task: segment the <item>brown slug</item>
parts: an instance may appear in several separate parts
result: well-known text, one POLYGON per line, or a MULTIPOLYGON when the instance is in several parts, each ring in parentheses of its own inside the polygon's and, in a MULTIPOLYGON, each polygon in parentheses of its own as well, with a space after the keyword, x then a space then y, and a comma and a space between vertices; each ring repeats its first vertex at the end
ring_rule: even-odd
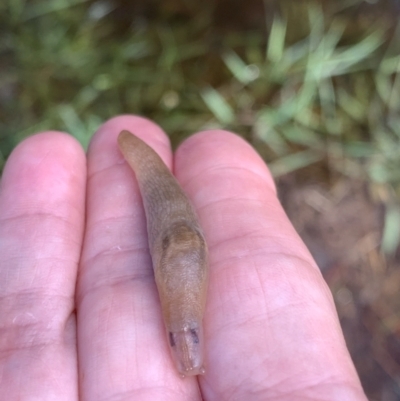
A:
POLYGON ((146 216, 149 248, 152 260, 155 278, 167 333, 167 338, 176 367, 181 376, 204 374, 204 349, 203 322, 208 279, 207 246, 195 212, 188 198, 173 175, 155 151, 141 140, 128 131, 123 131, 119 134, 118 143, 121 151, 134 172, 141 192, 146 216))

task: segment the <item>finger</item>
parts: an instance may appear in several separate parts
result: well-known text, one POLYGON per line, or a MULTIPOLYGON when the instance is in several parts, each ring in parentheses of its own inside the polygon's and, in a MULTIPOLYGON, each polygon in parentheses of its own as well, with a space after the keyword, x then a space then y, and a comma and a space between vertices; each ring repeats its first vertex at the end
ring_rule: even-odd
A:
POLYGON ((146 223, 141 197, 133 174, 117 147, 117 136, 123 130, 131 131, 144 140, 158 152, 167 165, 171 166, 171 152, 168 139, 158 126, 143 118, 131 116, 120 116, 109 121, 101 127, 92 140, 88 155, 87 225, 77 293, 78 311, 79 358, 81 370, 81 393, 84 401, 120 398, 137 398, 141 400, 196 400, 198 392, 197 381, 189 379, 183 381, 176 372, 168 350, 147 242, 146 223))
POLYGON ((85 156, 80 146, 72 137, 56 132, 47 132, 27 138, 12 153, 3 172, 0 195, 0 363, 0 382, 1 394, 6 395, 9 400, 29 399, 52 400, 77 400, 77 369, 74 300, 76 276, 82 241, 86 175, 85 156))
POLYGON ((262 160, 250 146, 237 136, 221 131, 209 131, 191 137, 178 149, 175 159, 175 174, 195 204, 209 244, 211 273, 205 324, 208 367, 206 377, 200 381, 206 400, 250 399, 255 400, 321 399, 328 392, 337 400, 365 400, 356 374, 345 344, 330 293, 313 259, 288 220, 278 200, 271 176, 262 160))

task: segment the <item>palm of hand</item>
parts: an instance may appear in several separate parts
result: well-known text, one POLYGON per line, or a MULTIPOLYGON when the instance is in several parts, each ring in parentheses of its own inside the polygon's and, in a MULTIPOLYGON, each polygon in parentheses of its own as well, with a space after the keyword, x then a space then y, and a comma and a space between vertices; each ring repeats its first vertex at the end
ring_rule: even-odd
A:
POLYGON ((142 212, 140 194, 116 147, 116 137, 122 129, 128 129, 148 139, 168 165, 172 165, 172 156, 165 136, 157 126, 141 117, 123 116, 106 122, 94 137, 88 153, 88 165, 80 147, 72 138, 62 134, 48 133, 28 138, 13 152, 4 170, 0 195, 0 387, 8 400, 169 400, 341 400, 366 400, 345 345, 331 296, 312 258, 288 221, 276 197, 273 182, 265 165, 250 146, 234 135, 216 131, 199 134, 186 141, 176 152, 173 171, 197 208, 210 248, 210 283, 205 320, 207 371, 205 376, 182 380, 175 371, 168 350, 147 245, 145 217, 142 212))

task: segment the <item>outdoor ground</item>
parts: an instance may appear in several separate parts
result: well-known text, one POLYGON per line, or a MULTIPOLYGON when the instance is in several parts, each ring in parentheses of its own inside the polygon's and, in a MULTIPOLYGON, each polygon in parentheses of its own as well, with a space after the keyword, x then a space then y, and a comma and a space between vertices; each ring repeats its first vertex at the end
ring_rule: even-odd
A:
POLYGON ((397 382, 400 375, 400 331, 399 312, 400 300, 399 293, 400 273, 398 256, 387 260, 381 253, 379 248, 383 225, 384 205, 364 182, 339 179, 331 185, 314 181, 313 173, 304 171, 291 174, 279 180, 278 184, 281 199, 288 215, 318 263, 333 294, 347 343, 366 392, 370 400, 392 401, 400 399, 400 394, 397 382))
POLYGON ((70 132, 85 146, 100 123, 115 114, 136 113, 154 119, 168 132, 174 146, 191 133, 208 127, 222 127, 237 132, 253 144, 268 163, 278 183, 279 196, 288 215, 318 263, 332 291, 348 346, 370 401, 394 401, 400 399, 400 217, 400 29, 397 25, 400 8, 399 0, 348 0, 316 1, 228 0, 193 2, 185 0, 5 0, 0 2, 0 169, 13 147, 25 136, 44 129, 58 129, 70 132))

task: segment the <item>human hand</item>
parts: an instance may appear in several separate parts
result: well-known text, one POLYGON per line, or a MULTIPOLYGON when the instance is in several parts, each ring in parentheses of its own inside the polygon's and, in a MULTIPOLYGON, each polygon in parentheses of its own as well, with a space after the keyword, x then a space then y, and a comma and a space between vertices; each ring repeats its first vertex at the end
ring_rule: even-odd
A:
POLYGON ((26 139, 14 150, 4 169, 0 193, 0 400, 141 400, 272 401, 321 400, 366 401, 346 347, 330 292, 311 256, 288 220, 277 198, 273 181, 264 163, 252 148, 237 136, 221 131, 208 131, 189 138, 178 149, 174 158, 174 172, 196 208, 208 242, 210 257, 210 281, 205 319, 206 375, 181 379, 175 370, 167 345, 147 244, 145 219, 139 190, 117 147, 116 138, 121 130, 126 129, 145 139, 160 155, 169 167, 173 164, 167 136, 153 123, 140 117, 120 116, 105 123, 94 136, 86 158, 80 146, 72 137, 59 133, 44 133, 26 139))

